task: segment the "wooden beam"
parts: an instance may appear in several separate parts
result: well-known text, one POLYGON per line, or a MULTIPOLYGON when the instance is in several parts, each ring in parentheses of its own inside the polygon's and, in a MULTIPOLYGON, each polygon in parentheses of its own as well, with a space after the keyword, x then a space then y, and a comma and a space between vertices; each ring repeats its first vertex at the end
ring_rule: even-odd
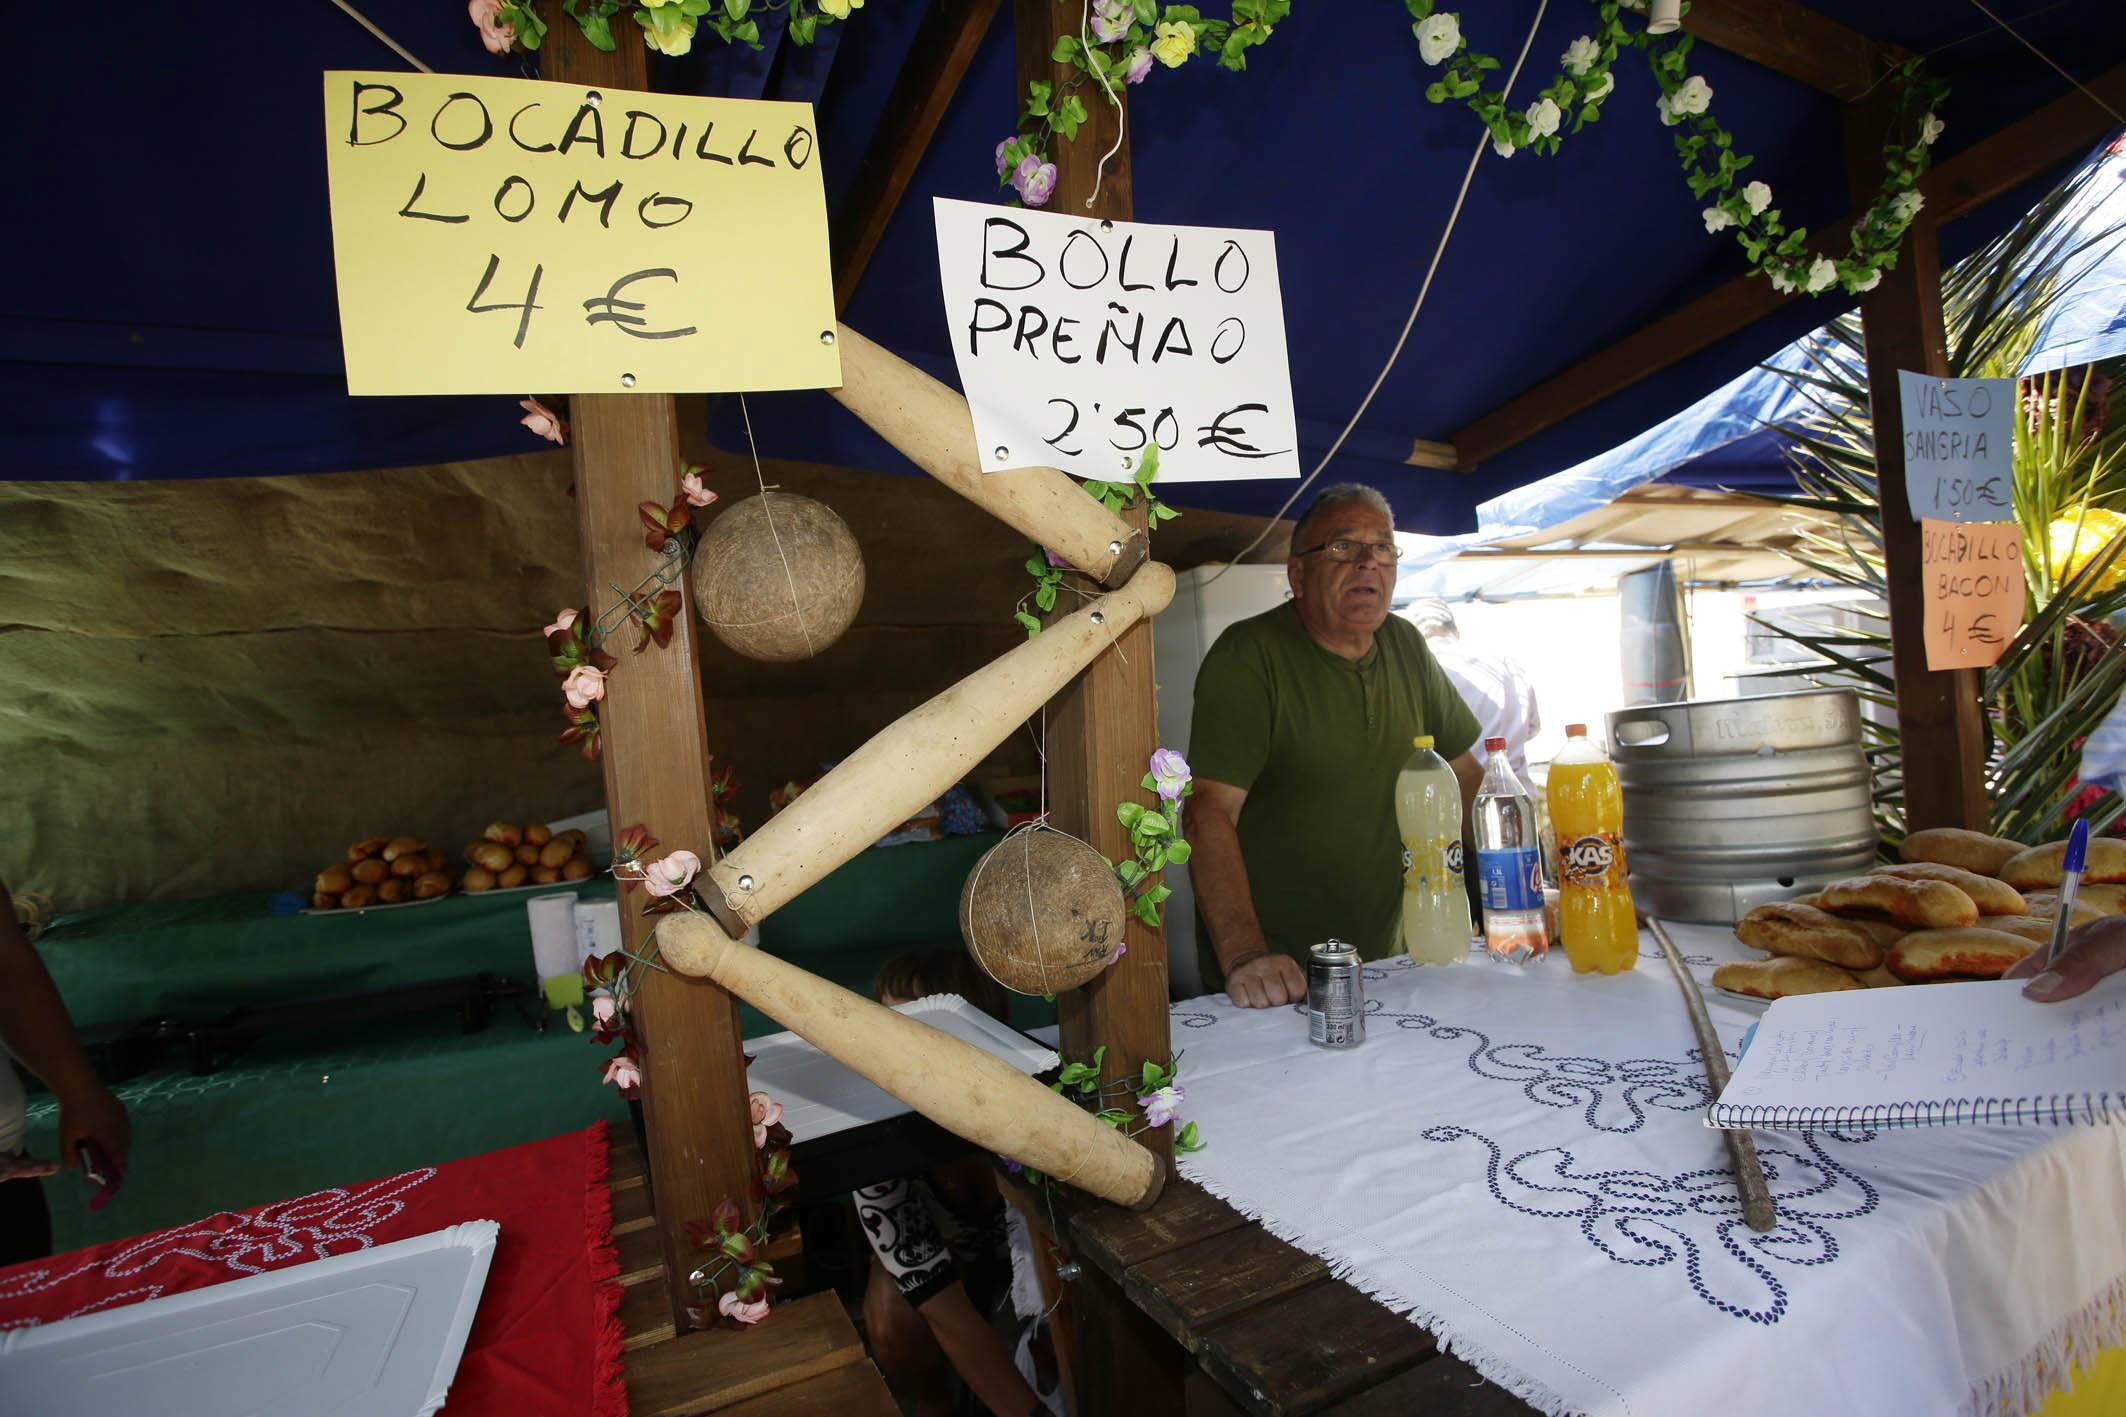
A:
MULTIPOLYGON (((1903 433, 1899 370, 1946 376, 1948 363, 1935 218, 1924 209, 1908 230, 1895 268, 1863 299, 1861 310, 1884 552, 1907 830, 1946 826, 1986 832, 1990 826, 1990 800, 1984 784, 1985 739, 1979 670, 1930 671, 1926 664, 1921 529, 1908 504, 1903 469, 1903 433)), ((1880 130, 1888 107, 1880 99, 1849 107, 1845 116, 1848 179, 1858 202, 1881 182, 1880 130)))
MULTIPOLYGON (((1740 330, 1801 295, 1781 295, 1761 276, 1739 276, 1544 381, 1454 432, 1452 440, 1465 471, 1740 330)), ((2083 93, 2073 90, 1931 168, 1920 188, 1936 226, 1962 216, 2095 144, 2115 125, 2109 113, 2083 93)), ((2088 85, 2112 107, 2126 106, 2126 65, 2120 65, 2088 85)), ((1847 244, 1849 221, 1819 231, 1811 249, 1841 253, 1847 244)), ((1825 304, 1826 318, 1839 307, 1825 304)))
MULTIPOLYGON (((1053 824, 1089 842, 1112 860, 1127 859, 1132 849, 1114 814, 1116 803, 1144 798, 1140 781, 1158 744, 1151 627, 1146 621, 1128 631, 1049 706, 1046 730, 1048 803, 1053 824)), ((1087 1277, 1074 1287, 1079 1349, 1075 1388, 1079 1417, 1182 1411, 1181 1385, 1190 1365, 1116 1286, 1087 1277)), ((1131 1077, 1148 1061, 1169 1059, 1167 964, 1163 932, 1130 919, 1125 933, 1126 955, 1087 985, 1058 996, 1062 1051, 1082 1060, 1104 1045, 1103 1082, 1131 1077)), ((1124 143, 1109 160, 1090 208, 1100 158, 1118 138, 1123 115, 1094 85, 1082 90, 1089 117, 1073 141, 1050 153, 1059 175, 1048 209, 1072 215, 1127 221, 1133 215, 1130 153, 1124 143)), ((1072 72, 1049 58, 1058 35, 1079 29, 1080 7, 1051 0, 1014 0, 1017 97, 1033 79, 1050 81, 1060 96, 1072 72)), ((1172 1127, 1145 1130, 1139 1140, 1169 1158, 1172 1127)), ((1134 529, 1146 526, 1141 506, 1125 518, 1134 529)), ((1077 589, 1095 589, 1080 578, 1077 589)))
MULTIPOLYGON (((736 1007, 723 990, 664 971, 650 971, 633 1005, 646 1050, 643 1092, 651 1182, 665 1266, 672 1276, 686 1276, 697 1264, 685 1223, 708 1218, 726 1196, 751 1216, 755 1162, 736 1007)), ((685 599, 668 648, 623 657, 602 707, 606 800, 615 831, 640 821, 670 850, 687 849, 714 862, 710 767, 692 589, 683 576, 676 587, 685 599)), ((588 601, 594 615, 617 600, 613 587, 634 588, 658 562, 645 543, 637 509, 643 501, 669 502, 675 494, 681 457, 672 395, 576 395, 571 401, 577 504, 588 601)), ((554 23, 541 54, 542 78, 606 89, 646 89, 645 49, 628 29, 612 54, 590 47, 573 21, 554 23)), ((623 939, 629 951, 640 951, 651 935, 638 897, 623 893, 623 939)), ((671 1284, 668 1307, 676 1330, 686 1332, 690 1285, 671 1284)))
POLYGON ((845 309, 999 6, 999 0, 931 0, 873 135, 833 225, 834 289, 836 311, 845 309))
POLYGON ((1413 440, 1412 450, 1405 459, 1405 464, 1427 469, 1448 471, 1457 469, 1460 461, 1458 450, 1451 444, 1420 439, 1413 440))
POLYGON ((1886 73, 1910 56, 1903 49, 1865 36, 1793 0, 1693 0, 1683 16, 1683 28, 1701 41, 1851 103, 1865 97, 1886 73))

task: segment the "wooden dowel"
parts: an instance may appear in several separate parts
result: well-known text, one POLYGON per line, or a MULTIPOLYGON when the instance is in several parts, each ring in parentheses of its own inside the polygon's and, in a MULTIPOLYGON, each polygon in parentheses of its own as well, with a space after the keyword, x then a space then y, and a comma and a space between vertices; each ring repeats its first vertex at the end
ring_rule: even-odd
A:
MULTIPOLYGON (((1701 989, 1660 921, 1648 916, 1648 926, 1668 962, 1686 1002, 1714 1098, 1724 1090, 1730 1078, 1724 1051, 1707 1013, 1701 989)), ((1768 1232, 1777 1226, 1776 1210, 1752 1137, 1744 1130, 1722 1129, 1734 1166, 1746 1224, 1755 1232, 1768 1232)))

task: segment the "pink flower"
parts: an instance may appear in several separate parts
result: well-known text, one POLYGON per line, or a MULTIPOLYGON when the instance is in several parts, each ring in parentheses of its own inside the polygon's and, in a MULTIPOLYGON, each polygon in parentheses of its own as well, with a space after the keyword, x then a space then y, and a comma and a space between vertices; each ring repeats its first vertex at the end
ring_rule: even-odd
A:
POLYGON ((1052 568, 1069 569, 1071 564, 1066 560, 1060 557, 1053 551, 1044 546, 1042 550, 1047 565, 1052 568))
POLYGON ((617 1003, 614 997, 607 995, 599 995, 592 999, 592 1013, 594 1022, 601 1027, 610 1028, 617 1015, 617 1003))
POLYGON ((1191 779, 1191 770, 1180 752, 1162 748, 1153 753, 1149 761, 1149 771, 1154 780, 1157 793, 1167 803, 1177 802, 1184 794, 1191 779))
POLYGON ((720 1295, 718 1302, 718 1311, 742 1324, 752 1325, 768 1317, 771 1304, 764 1298, 750 1302, 740 1299, 734 1291, 720 1295))
POLYGON ((687 472, 681 479, 681 491, 686 502, 693 507, 706 507, 717 499, 717 494, 704 486, 700 471, 687 472))
POLYGON ((556 620, 545 626, 542 632, 542 637, 549 637, 557 632, 569 629, 577 620, 579 611, 573 609, 565 608, 557 612, 556 620))
POLYGON ((605 697, 605 673, 593 665, 581 665, 569 672, 563 682, 564 697, 572 709, 582 710, 605 697))
POLYGON ((1127 84, 1134 85, 1142 82, 1153 66, 1153 57, 1148 47, 1140 47, 1131 52, 1126 62, 1125 79, 1127 84))
MULTIPOLYGON (((565 444, 567 440, 567 423, 536 399, 520 399, 520 407, 526 411, 520 423, 533 433, 556 444, 565 444)), ((482 0, 474 0, 474 7, 476 11, 482 0)), ((487 0, 491 5, 496 0, 487 0)))
POLYGON ((1111 43, 1124 37, 1130 25, 1131 7, 1125 0, 1121 4, 1113 0, 1099 0, 1090 19, 1091 34, 1096 41, 1102 43, 1111 43))
POLYGON ((637 1061, 623 1053, 608 1060, 604 1072, 603 1081, 618 1086, 623 1096, 630 1096, 641 1086, 642 1076, 637 1061))
POLYGON ((767 1129, 780 1121, 783 1114, 782 1105, 765 1092, 755 1091, 750 1093, 748 1098, 755 1146, 758 1150, 766 1145, 767 1129))
POLYGON ((1038 154, 1029 154, 1019 164, 1013 175, 1012 184, 1025 204, 1032 207, 1045 205, 1053 191, 1057 181, 1057 169, 1053 163, 1042 162, 1038 154))
POLYGON ((693 852, 677 851, 645 867, 644 885, 649 894, 654 897, 668 897, 687 887, 701 869, 701 861, 693 852))
POLYGON ((1167 1125, 1175 1119, 1180 1104, 1186 1095, 1180 1083, 1172 1083, 1140 1099, 1147 1124, 1153 1127, 1167 1125))
POLYGON ((1128 947, 1125 943, 1119 943, 1107 962, 1110 967, 1126 955, 1128 947))
POLYGON ((996 145, 995 152, 996 169, 999 178, 1004 177, 1010 164, 1006 151, 1018 140, 1016 134, 1001 141, 996 145))
POLYGON ((490 53, 504 54, 510 51, 515 39, 514 25, 500 20, 501 0, 471 0, 467 7, 470 18, 479 30, 483 44, 490 53))

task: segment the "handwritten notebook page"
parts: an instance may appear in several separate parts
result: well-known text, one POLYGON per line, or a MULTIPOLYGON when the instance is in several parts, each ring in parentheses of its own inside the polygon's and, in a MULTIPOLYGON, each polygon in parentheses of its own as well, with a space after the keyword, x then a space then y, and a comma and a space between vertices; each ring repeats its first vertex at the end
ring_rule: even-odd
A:
POLYGON ((2126 1121, 2126 973, 2071 1001, 2046 1004, 2025 999, 2020 980, 1845 991, 1780 999, 1771 1005, 1707 1120, 1710 1126, 1806 1129, 1810 1127, 2126 1121))

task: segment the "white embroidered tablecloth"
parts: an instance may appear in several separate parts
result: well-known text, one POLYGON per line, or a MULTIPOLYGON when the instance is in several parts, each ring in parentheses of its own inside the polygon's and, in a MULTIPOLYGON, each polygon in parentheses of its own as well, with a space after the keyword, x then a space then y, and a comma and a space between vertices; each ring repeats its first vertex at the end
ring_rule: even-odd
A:
MULTIPOLYGON (((1171 1030, 1187 1095, 1182 1116, 1199 1124, 1207 1148, 1182 1161, 1182 1173, 1417 1323, 1493 1380, 1550 1414, 1935 1414, 2032 1411, 2077 1355, 2126 1341, 2126 1126, 1754 1133, 1779 1211, 1779 1227, 1759 1236, 1742 1221, 1722 1136, 1701 1124, 1710 1096, 1677 983, 1649 940, 1636 971, 1616 977, 1574 975, 1560 952, 1522 971, 1485 960, 1419 969, 1402 960, 1367 967, 1368 1039, 1354 1051, 1314 1048, 1296 1010, 1235 1010, 1220 994, 1174 1006, 1171 1030)), ((1724 929, 1683 926, 1671 932, 1707 991, 1710 1013, 1731 1056, 1758 1009, 1710 989, 1713 965, 1747 955, 1724 929)))

